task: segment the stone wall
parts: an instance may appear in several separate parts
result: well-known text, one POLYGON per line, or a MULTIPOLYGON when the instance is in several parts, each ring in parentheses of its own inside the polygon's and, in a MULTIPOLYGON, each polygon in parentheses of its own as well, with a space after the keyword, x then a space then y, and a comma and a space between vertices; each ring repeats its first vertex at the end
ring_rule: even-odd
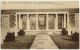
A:
POLYGON ((69 20, 70 27, 69 30, 70 28, 70 32, 71 30, 73 34, 75 31, 79 33, 79 13, 74 13, 73 15, 72 13, 70 17, 69 15, 69 20))

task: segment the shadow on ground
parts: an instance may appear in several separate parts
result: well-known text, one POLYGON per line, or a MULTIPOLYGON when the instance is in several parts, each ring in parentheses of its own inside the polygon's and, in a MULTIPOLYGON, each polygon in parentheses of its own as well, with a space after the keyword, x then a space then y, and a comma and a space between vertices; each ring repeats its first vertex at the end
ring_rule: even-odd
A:
POLYGON ((52 39, 60 49, 79 49, 79 42, 74 42, 71 38, 71 37, 60 35, 50 35, 50 36, 52 39))
POLYGON ((68 37, 69 38, 61 38, 61 39, 69 41, 73 41, 72 38, 68 37))
POLYGON ((26 35, 24 36, 16 37, 15 40, 15 42, 8 42, 4 44, 1 44, 1 48, 4 49, 29 49, 31 46, 35 38, 35 35, 26 35))

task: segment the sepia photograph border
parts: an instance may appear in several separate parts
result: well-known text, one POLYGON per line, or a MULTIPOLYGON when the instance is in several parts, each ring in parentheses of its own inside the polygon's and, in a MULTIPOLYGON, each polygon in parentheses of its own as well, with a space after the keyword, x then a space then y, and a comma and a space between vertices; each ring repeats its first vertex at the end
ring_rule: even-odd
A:
MULTIPOLYGON (((1 1, 79 1, 79 6, 80 4, 80 1, 78 0, 1 0, 0 3, 0 18, 1 16, 1 1)), ((6 49, 7 50, 79 50, 80 48, 80 39, 79 41, 79 49, 6 49)), ((1 22, 0 23, 0 43, 1 41, 1 22)), ((80 33, 80 19, 79 21, 79 33, 80 33)), ((1 49, 1 42, 0 44, 0 50, 5 50, 5 49, 1 49)), ((79 14, 79 20, 80 18, 80 12, 79 14)), ((79 13, 80 11, 80 6, 79 7, 79 13)), ((80 38, 80 34, 79 34, 79 38, 80 38)), ((1 17, 0 19, 1 20, 1 17)))

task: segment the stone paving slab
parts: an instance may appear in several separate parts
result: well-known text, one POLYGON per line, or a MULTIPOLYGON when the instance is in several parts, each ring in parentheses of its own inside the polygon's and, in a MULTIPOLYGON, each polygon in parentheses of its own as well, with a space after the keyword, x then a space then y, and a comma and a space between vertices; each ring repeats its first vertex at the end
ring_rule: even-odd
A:
POLYGON ((36 36, 34 41, 31 47, 29 48, 32 49, 59 49, 57 46, 47 33, 38 33, 36 36))

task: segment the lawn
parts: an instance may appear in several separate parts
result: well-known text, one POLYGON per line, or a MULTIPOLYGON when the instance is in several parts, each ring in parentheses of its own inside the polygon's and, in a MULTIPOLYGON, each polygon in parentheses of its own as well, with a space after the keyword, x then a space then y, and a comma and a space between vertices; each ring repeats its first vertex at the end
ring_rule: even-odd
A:
POLYGON ((79 42, 76 42, 72 41, 71 37, 67 36, 59 35, 50 35, 50 36, 52 39, 60 49, 79 49, 79 42))
POLYGON ((35 38, 35 35, 27 35, 25 36, 16 37, 15 39, 15 42, 9 42, 5 44, 1 44, 1 48, 4 49, 29 49, 33 42, 35 38))

